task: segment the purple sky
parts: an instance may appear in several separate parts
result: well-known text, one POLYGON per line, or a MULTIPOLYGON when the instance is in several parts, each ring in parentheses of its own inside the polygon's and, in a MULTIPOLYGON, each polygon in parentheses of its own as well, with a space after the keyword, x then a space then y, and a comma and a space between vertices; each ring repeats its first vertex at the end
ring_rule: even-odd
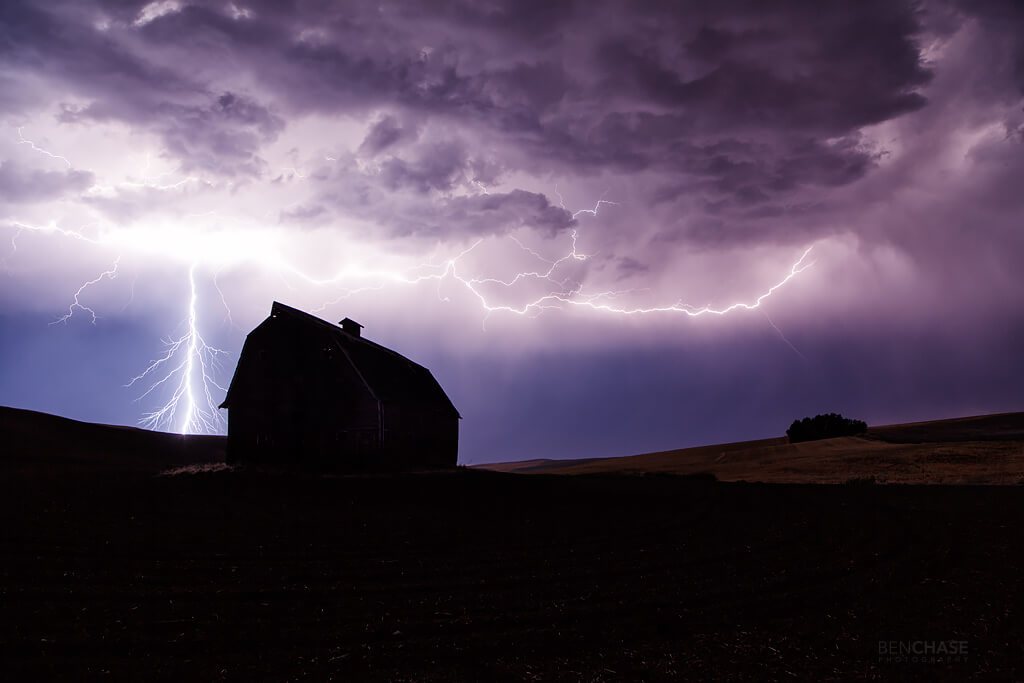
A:
POLYGON ((1024 6, 1017 2, 566 2, 513 0, 422 3, 134 0, 6 2, 0 9, 0 403, 84 419, 183 431, 224 430, 216 414, 243 339, 277 300, 336 321, 346 315, 365 324, 364 334, 430 367, 463 415, 460 460, 465 463, 544 457, 607 456, 782 434, 794 418, 833 410, 874 424, 1024 409, 1024 6))

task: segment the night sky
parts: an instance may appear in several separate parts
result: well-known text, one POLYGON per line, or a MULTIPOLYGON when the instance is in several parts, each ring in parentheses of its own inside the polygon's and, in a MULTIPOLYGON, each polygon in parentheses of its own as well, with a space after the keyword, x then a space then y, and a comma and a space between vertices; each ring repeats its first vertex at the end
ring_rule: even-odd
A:
POLYGON ((1018 2, 565 2, 516 0, 377 2, 4 1, 0 6, 0 403, 92 421, 149 426, 169 431, 225 431, 217 411, 246 333, 267 316, 274 299, 335 321, 347 316, 365 325, 364 335, 430 367, 461 413, 461 463, 546 457, 608 456, 781 435, 794 418, 834 411, 875 424, 1024 409, 1024 5, 1018 2))

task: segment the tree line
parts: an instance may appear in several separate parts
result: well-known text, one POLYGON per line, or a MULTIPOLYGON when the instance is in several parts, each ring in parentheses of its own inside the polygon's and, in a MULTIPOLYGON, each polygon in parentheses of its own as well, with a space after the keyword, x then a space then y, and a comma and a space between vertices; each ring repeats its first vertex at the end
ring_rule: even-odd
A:
POLYGON ((818 414, 814 418, 806 417, 801 420, 795 420, 786 432, 787 438, 792 443, 860 434, 866 431, 868 425, 864 421, 845 418, 837 413, 818 414))

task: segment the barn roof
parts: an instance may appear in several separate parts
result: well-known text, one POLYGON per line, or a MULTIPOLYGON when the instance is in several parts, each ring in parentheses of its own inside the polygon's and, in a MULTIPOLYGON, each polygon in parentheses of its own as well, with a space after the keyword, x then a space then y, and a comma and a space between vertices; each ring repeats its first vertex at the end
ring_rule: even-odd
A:
MULTIPOLYGON (((370 392, 377 400, 404 404, 435 405, 458 416, 458 412, 429 370, 396 352, 369 340, 359 334, 360 325, 346 318, 347 330, 312 315, 274 301, 267 323, 274 319, 282 319, 321 333, 344 353, 370 392)), ((233 380, 221 408, 229 407, 232 395, 231 389, 235 384, 233 380)))

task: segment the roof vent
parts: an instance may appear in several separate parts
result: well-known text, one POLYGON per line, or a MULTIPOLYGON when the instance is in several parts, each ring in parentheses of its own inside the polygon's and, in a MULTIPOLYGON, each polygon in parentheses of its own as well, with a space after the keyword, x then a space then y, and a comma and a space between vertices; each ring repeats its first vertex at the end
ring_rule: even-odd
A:
POLYGON ((359 337, 361 336, 360 329, 364 326, 346 317, 338 323, 344 331, 354 336, 359 337))

